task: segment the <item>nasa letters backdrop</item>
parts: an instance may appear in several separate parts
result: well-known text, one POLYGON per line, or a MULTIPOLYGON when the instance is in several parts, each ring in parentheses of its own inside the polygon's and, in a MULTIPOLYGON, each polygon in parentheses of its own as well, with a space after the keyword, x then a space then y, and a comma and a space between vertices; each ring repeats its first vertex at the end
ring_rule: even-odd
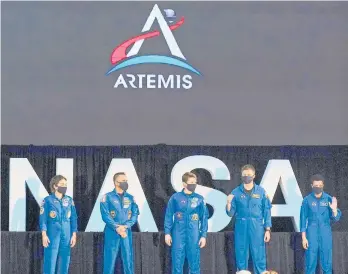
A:
MULTIPOLYGON (((131 184, 130 192, 136 196, 141 209, 139 224, 134 230, 154 232, 163 230, 164 211, 170 196, 180 189, 180 177, 183 172, 194 169, 201 185, 197 191, 205 195, 210 213, 209 231, 233 231, 233 221, 226 217, 223 209, 226 195, 240 183, 240 167, 248 162, 256 167, 257 181, 265 187, 273 199, 273 230, 284 233, 275 234, 272 249, 273 266, 291 265, 287 273, 295 273, 295 269, 302 269, 297 259, 279 255, 294 246, 286 232, 298 231, 299 207, 303 197, 310 192, 309 177, 318 172, 327 177, 325 189, 337 198, 344 217, 333 227, 335 243, 347 241, 348 189, 348 122, 348 76, 348 5, 344 2, 327 3, 273 2, 142 2, 3 2, 1 11, 2 77, 1 231, 38 231, 39 202, 48 192, 49 179, 57 173, 65 175, 69 182, 69 194, 73 196, 77 207, 79 231, 102 231, 98 203, 100 195, 112 189, 111 177, 115 171, 126 170, 131 184)), ((33 250, 39 254, 41 249, 29 245, 40 243, 35 233, 19 234, 15 237, 29 237, 25 250, 9 249, 3 262, 15 255, 27 262, 34 261, 27 273, 37 273, 42 258, 33 261, 33 250)), ((92 242, 102 243, 98 235, 91 236, 80 234, 85 245, 93 246, 79 271, 99 271, 101 258, 95 259, 101 248, 92 242)), ((210 273, 226 273, 224 258, 216 257, 216 262, 206 266, 210 273)), ((164 242, 152 235, 145 249, 155 253, 162 249, 152 243, 164 242)), ((335 269, 339 274, 348 269, 348 265, 336 256, 335 269)), ((223 246, 218 233, 210 236, 210 248, 223 246)), ((135 234, 135 245, 144 244, 148 233, 135 234)), ((163 273, 162 254, 156 262, 156 273, 163 273)), ((335 245, 336 254, 344 254, 347 244, 335 245)), ((137 264, 145 269, 147 260, 136 258, 137 264)), ((4 264, 2 270, 7 273, 18 273, 8 266, 4 264)), ((211 262, 207 257, 202 261, 211 262)))

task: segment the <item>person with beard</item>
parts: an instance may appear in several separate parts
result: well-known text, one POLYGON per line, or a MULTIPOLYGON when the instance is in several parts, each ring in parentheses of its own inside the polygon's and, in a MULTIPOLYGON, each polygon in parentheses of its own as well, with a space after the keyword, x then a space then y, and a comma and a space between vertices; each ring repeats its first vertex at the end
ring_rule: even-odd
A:
POLYGON ((300 226, 302 234, 302 244, 304 249, 306 250, 305 255, 305 273, 310 274, 315 273, 318 259, 318 254, 320 253, 321 266, 324 274, 332 274, 332 235, 331 224, 339 221, 341 217, 341 212, 337 206, 337 199, 323 191, 324 185, 324 176, 317 174, 311 177, 310 182, 311 180, 312 193, 305 197, 303 200, 300 213, 300 226))
POLYGON ((77 223, 77 217, 76 210, 73 199, 65 194, 67 189, 67 179, 61 175, 55 175, 50 182, 50 186, 52 194, 46 197, 42 202, 40 209, 40 219, 39 217, 40 229, 42 232, 42 240, 44 248, 44 253, 43 274, 52 274, 56 273, 63 274, 68 274, 70 262, 70 253, 71 247, 74 247, 76 243, 77 223))
POLYGON ((132 195, 127 192, 128 186, 127 177, 124 172, 119 172, 114 175, 113 178, 115 189, 102 197, 100 205, 101 216, 106 225, 104 231, 104 251, 103 274, 113 274, 116 260, 119 249, 121 249, 121 256, 123 264, 124 274, 134 274, 133 252, 131 227, 137 222, 139 213, 138 205, 136 203, 132 195))
POLYGON ((165 234, 165 242, 168 246, 172 246, 171 252, 172 254, 172 274, 182 274, 185 258, 187 258, 190 271, 190 274, 200 274, 200 248, 202 248, 206 245, 206 241, 208 226, 208 211, 203 197, 195 192, 197 184, 197 178, 195 174, 187 171, 182 177, 183 186, 183 190, 172 195, 170 199, 166 210, 164 226, 165 234))
POLYGON ((226 212, 230 217, 236 216, 235 229, 234 233, 235 237, 235 243, 236 263, 238 271, 244 270, 248 269, 249 250, 251 250, 251 255, 253 262, 255 274, 260 274, 266 271, 266 257, 265 242, 270 242, 271 218, 271 208, 272 206, 268 196, 262 187, 254 184, 255 172, 255 168, 251 165, 246 165, 241 168, 243 184, 234 189, 227 199, 226 212))

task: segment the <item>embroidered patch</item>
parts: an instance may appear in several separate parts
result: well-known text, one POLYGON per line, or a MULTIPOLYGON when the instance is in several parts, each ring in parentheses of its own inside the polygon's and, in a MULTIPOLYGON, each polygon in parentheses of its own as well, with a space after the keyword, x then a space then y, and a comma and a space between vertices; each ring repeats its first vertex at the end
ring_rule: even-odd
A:
POLYGON ((116 212, 114 211, 110 211, 110 215, 114 218, 116 216, 116 212))
POLYGON ((256 198, 259 199, 260 197, 260 195, 258 194, 254 194, 253 193, 252 198, 256 198))
POLYGON ((52 218, 56 218, 56 212, 54 211, 50 211, 49 217, 50 216, 52 218))
POLYGON ((131 202, 130 202, 129 198, 125 197, 123 200, 123 204, 126 205, 130 205, 131 202))
POLYGON ((328 203, 326 202, 320 202, 320 206, 328 206, 328 203))
POLYGON ((198 221, 199 217, 198 219, 198 214, 193 214, 191 218, 193 221, 198 221))
POLYGON ((70 209, 67 213, 67 218, 70 218, 71 217, 71 213, 70 209))
POLYGON ((242 199, 246 198, 246 197, 243 193, 241 196, 242 199))
POLYGON ((176 215, 178 219, 182 219, 182 214, 183 213, 179 212, 177 213, 176 214, 176 215))
POLYGON ((69 199, 68 198, 64 198, 62 202, 63 206, 66 207, 69 205, 69 199))
POLYGON ((316 202, 312 202, 312 206, 316 206, 317 205, 316 202))
POLYGON ((191 203, 191 208, 193 208, 197 207, 198 202, 198 198, 196 197, 194 198, 192 198, 191 203))
POLYGON ((132 216, 132 211, 130 209, 128 212, 128 220, 130 220, 132 216))
POLYGON ((44 207, 40 207, 40 214, 41 216, 44 212, 44 207))

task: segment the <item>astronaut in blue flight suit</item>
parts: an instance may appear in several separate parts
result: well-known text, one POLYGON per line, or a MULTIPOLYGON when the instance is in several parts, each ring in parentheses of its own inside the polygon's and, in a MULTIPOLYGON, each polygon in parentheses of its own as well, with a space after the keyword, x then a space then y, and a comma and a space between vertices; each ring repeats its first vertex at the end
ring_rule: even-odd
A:
POLYGON ((50 186, 52 193, 43 200, 40 209, 40 229, 42 232, 42 238, 44 249, 44 255, 43 274, 68 274, 70 261, 70 249, 75 246, 76 242, 77 222, 77 218, 76 209, 72 198, 66 195, 67 185, 66 178, 60 175, 55 175, 50 182, 50 186))
POLYGON ((319 174, 311 176, 312 193, 305 197, 302 203, 300 217, 300 226, 302 234, 302 241, 303 247, 306 251, 305 255, 306 259, 305 272, 307 274, 315 274, 318 260, 318 255, 320 252, 320 260, 322 269, 325 274, 332 274, 332 239, 331 222, 338 222, 341 217, 341 212, 337 207, 337 199, 323 192, 324 182, 324 177, 319 174))
POLYGON ((235 242, 236 264, 239 271, 248 269, 249 250, 251 250, 251 255, 254 267, 254 272, 257 274, 263 273, 266 269, 266 261, 265 242, 270 242, 271 216, 271 208, 272 206, 268 196, 265 191, 261 186, 255 185, 253 181, 255 177, 255 168, 251 165, 246 165, 242 167, 242 178, 243 184, 234 189, 228 197, 226 209, 226 213, 231 217, 236 216, 235 229, 234 233, 235 237, 235 242))
POLYGON ((122 171, 114 175, 113 180, 116 188, 102 197, 100 207, 102 218, 106 225, 104 231, 104 263, 103 274, 114 274, 115 263, 119 249, 121 249, 121 257, 123 262, 124 274, 134 274, 133 254, 132 237, 131 227, 137 222, 139 211, 138 207, 132 195, 126 192, 128 188, 127 176, 122 171))
POLYGON ((187 171, 182 178, 184 189, 180 192, 173 194, 168 203, 165 216, 164 231, 165 229, 165 241, 168 246, 172 246, 172 274, 182 274, 185 258, 187 258, 190 270, 190 274, 200 274, 200 248, 202 248, 206 245, 206 241, 208 226, 208 220, 209 214, 203 198, 202 196, 194 192, 197 185, 197 178, 195 174, 187 171))

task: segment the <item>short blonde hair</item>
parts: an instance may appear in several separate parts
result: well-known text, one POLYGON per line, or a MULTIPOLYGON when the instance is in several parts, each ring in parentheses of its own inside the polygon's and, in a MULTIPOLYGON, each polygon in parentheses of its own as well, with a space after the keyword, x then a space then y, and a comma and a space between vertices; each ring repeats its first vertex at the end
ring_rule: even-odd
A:
POLYGON ((253 165, 247 164, 248 165, 244 165, 241 169, 241 173, 242 172, 245 170, 252 170, 255 174, 255 169, 253 165))
POLYGON ((187 183, 188 179, 191 178, 196 178, 197 180, 197 177, 194 173, 190 172, 186 172, 182 177, 182 182, 187 183))

